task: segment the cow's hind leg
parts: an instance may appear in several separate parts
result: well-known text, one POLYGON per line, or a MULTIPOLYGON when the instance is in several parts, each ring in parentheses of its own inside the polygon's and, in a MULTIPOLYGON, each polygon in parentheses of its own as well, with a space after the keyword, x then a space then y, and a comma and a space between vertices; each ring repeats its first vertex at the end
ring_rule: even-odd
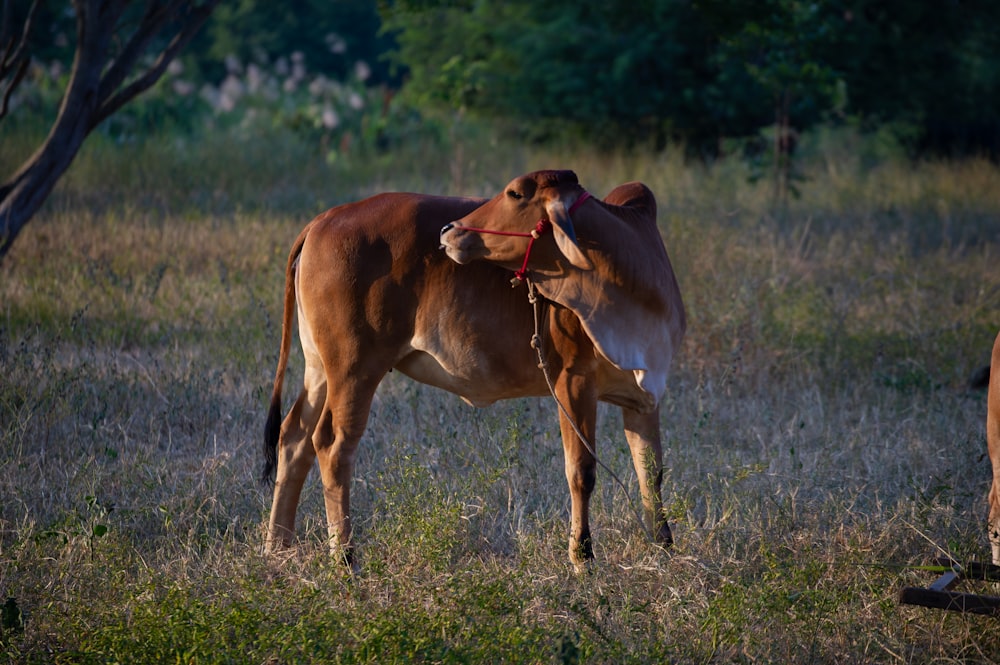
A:
POLYGON ((266 544, 267 552, 290 546, 295 534, 295 518, 302 488, 316 455, 312 440, 320 414, 326 401, 326 379, 321 366, 307 364, 302 391, 282 423, 278 447, 277 470, 266 544))
POLYGON ((348 565, 354 566, 353 547, 351 542, 352 530, 350 508, 350 490, 357 448, 366 427, 372 400, 381 376, 377 379, 364 381, 346 379, 329 393, 326 405, 316 429, 313 440, 323 482, 330 548, 332 554, 342 556, 348 565))
POLYGON ((672 544, 672 535, 663 509, 661 492, 662 476, 662 450, 659 425, 659 408, 646 415, 630 409, 622 408, 624 428, 637 475, 647 524, 655 541, 667 547, 672 544))

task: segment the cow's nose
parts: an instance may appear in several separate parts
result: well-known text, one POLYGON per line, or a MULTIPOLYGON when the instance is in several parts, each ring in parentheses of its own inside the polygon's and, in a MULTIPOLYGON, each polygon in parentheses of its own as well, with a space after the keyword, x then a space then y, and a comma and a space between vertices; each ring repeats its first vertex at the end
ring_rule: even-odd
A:
POLYGON ((440 231, 439 236, 442 240, 441 244, 439 245, 439 249, 447 249, 443 242, 443 236, 456 225, 453 223, 449 223, 442 227, 440 231))

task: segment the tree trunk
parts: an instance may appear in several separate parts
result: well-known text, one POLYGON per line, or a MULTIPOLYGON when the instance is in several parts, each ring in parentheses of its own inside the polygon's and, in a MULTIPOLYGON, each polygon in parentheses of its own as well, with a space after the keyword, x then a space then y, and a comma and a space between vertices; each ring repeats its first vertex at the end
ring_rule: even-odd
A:
POLYGON ((790 121, 790 113, 791 93, 787 88, 776 94, 775 105, 774 163, 774 185, 773 194, 775 205, 783 207, 787 202, 788 198, 791 164, 792 140, 792 131, 790 121))
POLYGON ((81 146, 86 135, 81 129, 86 123, 84 116, 68 117, 61 115, 60 120, 50 133, 45 142, 19 171, 0 191, 0 261, 7 254, 16 237, 41 206, 69 165, 81 146))

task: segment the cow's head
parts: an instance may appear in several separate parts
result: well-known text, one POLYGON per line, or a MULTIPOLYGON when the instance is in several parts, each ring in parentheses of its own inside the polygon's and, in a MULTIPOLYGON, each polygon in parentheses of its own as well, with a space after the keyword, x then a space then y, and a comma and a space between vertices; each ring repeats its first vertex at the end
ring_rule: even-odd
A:
POLYGON ((518 177, 509 183, 500 194, 467 216, 443 227, 441 231, 441 244, 451 259, 461 264, 481 259, 515 270, 523 268, 526 263, 533 270, 559 270, 560 256, 577 268, 589 270, 594 266, 580 247, 570 213, 573 206, 587 196, 573 172, 566 170, 544 170, 518 177))

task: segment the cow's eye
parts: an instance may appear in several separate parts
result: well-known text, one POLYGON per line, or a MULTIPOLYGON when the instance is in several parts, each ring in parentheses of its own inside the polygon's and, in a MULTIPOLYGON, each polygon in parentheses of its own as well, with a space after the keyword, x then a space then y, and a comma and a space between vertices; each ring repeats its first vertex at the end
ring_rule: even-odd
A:
POLYGON ((506 192, 508 196, 509 197, 513 199, 518 200, 522 198, 522 195, 514 190, 509 190, 506 192))

